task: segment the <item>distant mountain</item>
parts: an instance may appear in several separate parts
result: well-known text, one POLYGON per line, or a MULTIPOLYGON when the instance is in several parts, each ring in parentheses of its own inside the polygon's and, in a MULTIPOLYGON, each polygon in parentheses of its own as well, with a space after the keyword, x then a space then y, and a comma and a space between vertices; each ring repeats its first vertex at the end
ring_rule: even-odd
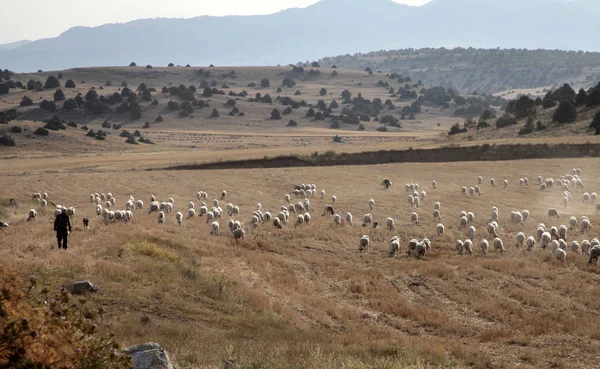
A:
POLYGON ((597 36, 600 32, 600 21, 590 9, 599 8, 594 0, 434 0, 421 7, 404 6, 388 0, 323 0, 304 9, 290 9, 270 15, 214 17, 205 16, 188 19, 149 19, 120 24, 110 24, 92 28, 75 27, 55 38, 36 41, 9 51, 0 51, 0 67, 18 71, 48 70, 90 66, 125 65, 133 61, 140 65, 166 65, 170 63, 200 65, 266 65, 285 64, 302 60, 312 60, 325 56, 384 49, 395 49, 413 47, 452 47, 459 46, 489 48, 535 48, 581 50, 600 50, 597 36))
POLYGON ((29 40, 20 40, 22 41, 11 42, 13 43, 0 44, 0 50, 12 50, 19 47, 27 44, 31 42, 33 42, 29 40))

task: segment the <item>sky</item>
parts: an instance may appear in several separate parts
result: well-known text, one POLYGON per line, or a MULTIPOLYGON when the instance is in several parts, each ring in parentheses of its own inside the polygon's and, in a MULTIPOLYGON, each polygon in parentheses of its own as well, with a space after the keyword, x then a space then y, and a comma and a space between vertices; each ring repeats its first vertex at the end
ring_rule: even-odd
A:
MULTIPOLYGON (((94 0, 90 1, 70 0, 0 0, 2 12, 11 16, 3 17, 0 28, 0 44, 8 43, 21 40, 34 40, 55 37, 74 26, 96 26, 108 23, 121 23, 137 19, 162 17, 171 18, 187 18, 204 15, 214 15, 218 16, 231 15, 269 14, 289 8, 310 6, 319 0, 142 0, 94 0)), ((430 0, 393 0, 399 3, 410 5, 422 5, 430 0)))

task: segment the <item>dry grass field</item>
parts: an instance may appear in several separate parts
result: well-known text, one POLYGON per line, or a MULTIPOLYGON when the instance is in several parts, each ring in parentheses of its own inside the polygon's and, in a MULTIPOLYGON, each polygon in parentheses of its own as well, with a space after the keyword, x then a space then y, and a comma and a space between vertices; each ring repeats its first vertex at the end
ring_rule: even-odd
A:
POLYGON ((534 183, 538 175, 555 178, 581 167, 587 192, 600 190, 600 169, 597 159, 544 160, 479 163, 420 164, 223 171, 135 171, 137 156, 152 156, 152 152, 126 154, 119 163, 119 153, 106 153, 106 161, 91 156, 3 161, 3 174, 0 178, 0 218, 12 226, 0 230, 0 262, 55 288, 85 278, 102 287, 90 300, 108 309, 105 322, 125 345, 148 341, 160 342, 170 353, 179 368, 555 368, 597 368, 600 345, 600 301, 597 297, 600 268, 587 266, 587 258, 569 251, 563 264, 538 247, 531 253, 514 247, 514 237, 520 230, 531 236, 541 221, 549 227, 567 223, 569 216, 589 215, 594 227, 591 233, 569 232, 568 241, 599 237, 599 218, 594 205, 581 203, 581 191, 573 191, 574 201, 566 208, 561 208, 562 190, 540 191, 538 186, 518 187, 518 178, 527 177, 534 183), (226 188, 229 201, 240 207, 247 238, 236 243, 231 237, 223 217, 219 235, 211 236, 204 218, 191 218, 178 227, 172 213, 164 225, 158 225, 156 215, 136 210, 132 224, 104 224, 89 202, 89 193, 112 193, 122 209, 129 195, 144 200, 147 209, 151 193, 163 201, 173 196, 176 211, 186 212, 188 200, 196 201, 196 191, 207 191, 211 200, 226 188), (311 222, 295 229, 291 224, 279 231, 268 223, 254 229, 247 224, 258 201, 266 211, 277 212, 295 183, 312 183, 327 191, 326 200, 311 199, 311 222), (490 221, 492 205, 500 209, 500 235, 508 251, 500 255, 491 250, 487 257, 456 255, 454 240, 468 237, 456 228, 460 211, 474 211, 478 239, 488 236, 484 226, 490 221), (52 208, 41 209, 31 201, 32 192, 48 192, 50 201, 77 208, 70 248, 67 252, 55 249, 52 208), (475 184, 477 175, 510 181, 509 188, 482 186, 482 196, 462 197, 459 188, 475 184), (334 226, 330 216, 320 216, 332 194, 339 198, 334 207, 337 213, 352 212, 355 226, 334 226), (406 255, 408 240, 426 237, 432 239, 432 251, 420 260, 406 255), (405 183, 419 183, 428 194, 418 210, 406 203, 405 183), (395 218, 396 230, 361 228, 362 215, 369 212, 383 225, 387 217, 395 218), (434 236, 433 202, 440 201, 446 234, 434 236), (522 226, 510 223, 510 210, 530 210, 530 219, 522 226), (403 245, 396 258, 386 256, 391 235, 398 235, 403 245), (371 237, 371 250, 365 254, 358 253, 358 239, 365 233, 371 237), (18 165, 38 162, 45 163, 28 174, 18 165), (383 177, 389 177, 395 185, 385 192, 378 184, 383 177), (29 208, 36 207, 39 216, 33 222, 24 222, 29 208), (561 219, 548 219, 547 209, 559 207, 561 219), (412 210, 420 214, 419 226, 412 225, 408 217, 412 210), (81 170, 60 171, 77 160, 81 160, 81 170), (90 230, 82 230, 81 217, 91 218, 90 230), (377 203, 371 212, 366 204, 371 197, 377 203), (11 195, 17 199, 17 207, 7 204, 11 195), (438 189, 431 189, 432 179, 438 180, 438 189), (100 170, 89 165, 99 159, 100 170))

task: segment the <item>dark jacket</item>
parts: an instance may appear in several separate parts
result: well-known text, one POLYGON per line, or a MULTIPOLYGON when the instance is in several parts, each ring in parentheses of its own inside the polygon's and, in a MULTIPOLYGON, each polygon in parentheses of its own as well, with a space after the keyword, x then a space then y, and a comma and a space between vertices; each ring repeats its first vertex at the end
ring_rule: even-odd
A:
POLYGON ((62 229, 67 229, 68 227, 69 233, 71 230, 71 225, 69 217, 67 214, 62 213, 55 217, 54 228, 55 230, 62 229))

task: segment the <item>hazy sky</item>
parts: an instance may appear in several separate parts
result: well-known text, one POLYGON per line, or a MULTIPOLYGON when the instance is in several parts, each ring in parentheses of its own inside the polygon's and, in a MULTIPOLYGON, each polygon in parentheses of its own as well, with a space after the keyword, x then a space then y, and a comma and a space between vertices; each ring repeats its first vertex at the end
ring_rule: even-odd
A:
MULTIPOLYGON (((262 14, 273 13, 287 8, 298 7, 305 7, 319 1, 317 0, 137 0, 94 0, 90 1, 74 0, 0 0, 2 10, 7 16, 3 17, 0 29, 0 44, 26 39, 33 40, 44 38, 54 37, 74 26, 95 26, 107 23, 127 22, 133 20, 143 18, 170 17, 185 18, 203 15, 262 14)), ((430 0, 393 0, 399 3, 411 5, 421 5, 430 0)))

